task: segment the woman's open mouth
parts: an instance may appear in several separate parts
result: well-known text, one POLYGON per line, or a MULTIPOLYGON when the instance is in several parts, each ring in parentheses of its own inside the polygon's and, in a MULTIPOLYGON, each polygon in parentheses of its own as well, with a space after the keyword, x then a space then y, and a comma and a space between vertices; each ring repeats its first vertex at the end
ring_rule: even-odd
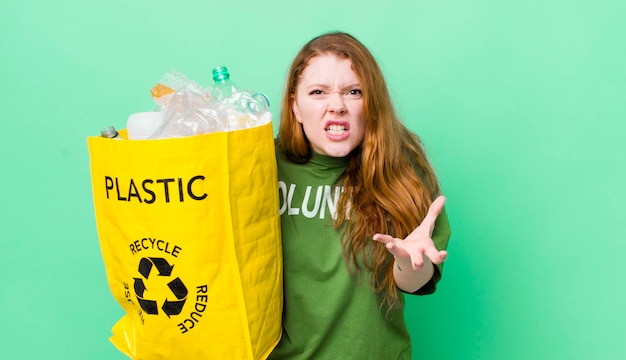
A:
POLYGON ((325 130, 326 132, 331 135, 340 135, 346 132, 347 130, 345 126, 344 125, 332 124, 325 128, 325 130))

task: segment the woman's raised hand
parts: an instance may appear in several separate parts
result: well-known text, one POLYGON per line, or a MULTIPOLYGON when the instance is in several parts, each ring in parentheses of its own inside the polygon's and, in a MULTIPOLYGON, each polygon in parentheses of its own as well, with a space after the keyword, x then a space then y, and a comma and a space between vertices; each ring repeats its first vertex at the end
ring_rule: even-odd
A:
POLYGON ((432 202, 426 215, 420 225, 416 228, 404 239, 395 238, 389 235, 383 234, 375 234, 372 239, 383 243, 391 254, 395 257, 398 266, 406 265, 410 264, 414 271, 422 268, 424 264, 424 257, 426 257, 434 264, 438 264, 444 261, 448 255, 446 250, 438 251, 432 239, 432 235, 436 220, 443 208, 446 198, 443 196, 439 196, 432 202))

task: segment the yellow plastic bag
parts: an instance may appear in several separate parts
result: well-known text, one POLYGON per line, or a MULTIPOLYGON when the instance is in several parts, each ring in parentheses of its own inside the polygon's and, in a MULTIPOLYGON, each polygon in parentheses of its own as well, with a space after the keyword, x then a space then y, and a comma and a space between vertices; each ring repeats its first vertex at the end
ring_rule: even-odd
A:
POLYGON ((126 313, 113 327, 111 340, 118 349, 133 359, 265 359, 279 340, 281 332, 282 292, 282 258, 279 223, 276 164, 271 123, 260 127, 181 138, 153 140, 117 140, 94 136, 88 138, 94 203, 98 235, 110 290, 126 313))

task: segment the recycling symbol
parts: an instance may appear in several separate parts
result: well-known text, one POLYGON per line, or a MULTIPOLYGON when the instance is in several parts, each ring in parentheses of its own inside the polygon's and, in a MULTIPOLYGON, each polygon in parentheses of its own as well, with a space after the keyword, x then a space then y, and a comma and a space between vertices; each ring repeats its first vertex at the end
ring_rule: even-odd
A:
MULTIPOLYGON (((151 273, 154 280, 155 278, 155 272, 158 280, 162 277, 170 277, 174 266, 169 264, 166 259, 149 257, 150 258, 141 258, 138 270, 142 277, 134 278, 134 291, 140 306, 146 314, 159 314, 159 299, 151 299, 144 297, 145 293, 151 291, 146 287, 146 283, 151 284, 149 280, 151 273), (152 272, 155 267, 156 271, 152 272)), ((180 314, 185 303, 188 292, 186 287, 179 277, 178 277, 166 283, 171 292, 172 296, 167 295, 162 304, 161 309, 168 317, 180 314)), ((159 290, 157 285, 157 289, 153 289, 153 293, 158 293, 159 290)), ((155 285, 159 282, 154 281, 155 285)))

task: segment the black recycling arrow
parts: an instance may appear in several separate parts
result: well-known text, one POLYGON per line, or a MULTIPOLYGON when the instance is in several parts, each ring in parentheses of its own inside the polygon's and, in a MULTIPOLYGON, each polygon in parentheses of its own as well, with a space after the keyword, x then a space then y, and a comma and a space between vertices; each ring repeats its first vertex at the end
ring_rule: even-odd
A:
POLYGON ((188 292, 187 288, 181 280, 178 277, 167 284, 172 292, 176 297, 179 301, 170 301, 166 299, 162 307, 162 309, 167 316, 176 315, 180 314, 184 306, 188 292))
POLYGON ((141 278, 134 278, 134 288, 135 292, 138 297, 143 297, 145 289, 146 290, 147 289, 141 278))
POLYGON ((170 276, 174 265, 170 265, 165 258, 151 258, 150 259, 154 264, 159 272, 159 276, 170 276))
POLYGON ((134 288, 136 295, 138 301, 140 306, 146 313, 151 314, 158 314, 158 306, 156 301, 152 300, 148 300, 143 298, 144 292, 146 289, 144 282, 141 278, 134 278, 134 288))
POLYGON ((163 304, 162 308, 163 312, 169 317, 173 315, 177 315, 180 314, 184 306, 186 300, 171 301, 167 300, 163 304))
POLYGON ((186 287, 179 277, 177 277, 177 278, 168 283, 168 286, 172 292, 176 297, 176 298, 180 300, 186 298, 188 291, 186 287))
POLYGON ((146 279, 148 279, 151 270, 153 265, 151 261, 147 258, 143 258, 140 260, 138 272, 146 279))
POLYGON ((160 276, 170 276, 172 272, 174 265, 169 264, 166 259, 162 258, 155 258, 151 257, 149 258, 142 258, 140 261, 138 270, 142 275, 146 279, 148 279, 153 265, 156 266, 160 276))
POLYGON ((157 302, 153 300, 147 300, 137 297, 137 299, 141 307, 146 313, 151 314, 158 314, 158 311, 157 302))

